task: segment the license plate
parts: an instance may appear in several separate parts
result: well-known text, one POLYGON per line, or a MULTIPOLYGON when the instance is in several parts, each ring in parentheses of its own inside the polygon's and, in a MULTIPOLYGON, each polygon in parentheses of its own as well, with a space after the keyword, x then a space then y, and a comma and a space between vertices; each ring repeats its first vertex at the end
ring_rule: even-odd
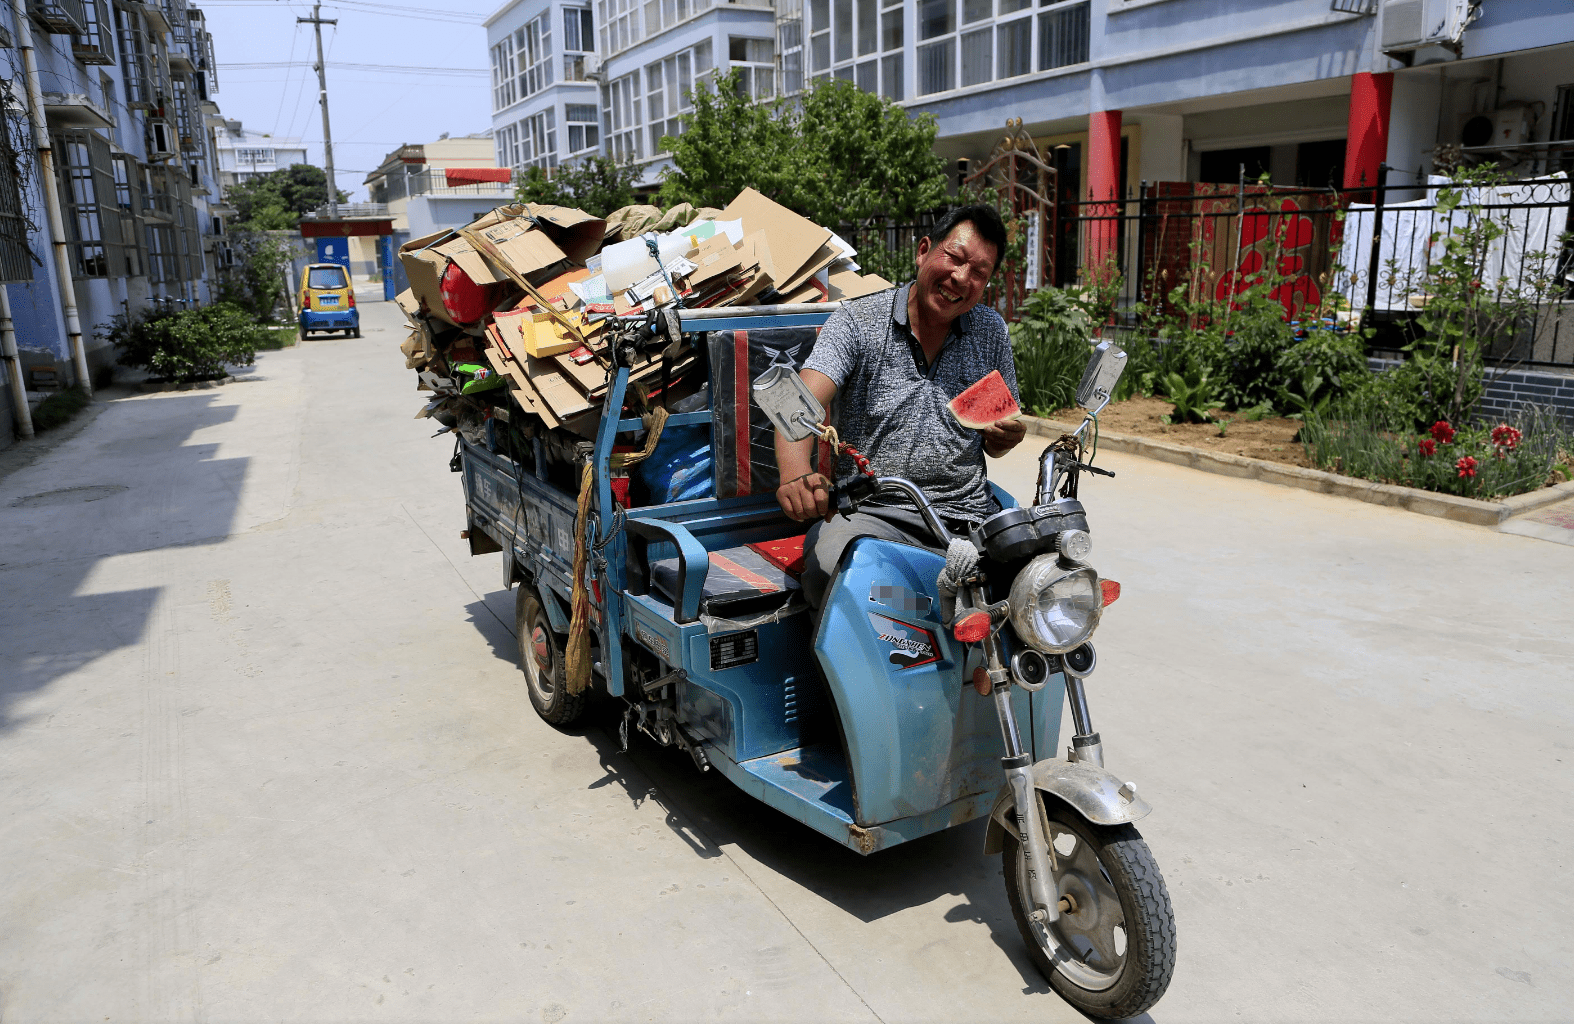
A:
POLYGON ((339 303, 339 298, 336 296, 324 296, 320 299, 322 306, 337 306, 339 303))

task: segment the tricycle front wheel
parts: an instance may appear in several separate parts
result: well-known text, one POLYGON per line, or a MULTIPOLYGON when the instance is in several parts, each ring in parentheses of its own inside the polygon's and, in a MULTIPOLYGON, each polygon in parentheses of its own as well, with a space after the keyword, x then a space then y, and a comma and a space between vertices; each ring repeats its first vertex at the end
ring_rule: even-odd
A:
POLYGON ((1060 897, 1059 919, 1049 924, 1034 922, 1026 912, 1032 905, 1027 885, 1026 858, 1015 835, 1007 831, 1002 861, 1009 903, 1029 954, 1056 992, 1075 1008, 1094 1017, 1120 1019, 1135 1017, 1152 1007, 1164 993, 1173 975, 1176 951, 1176 930, 1167 888, 1149 848, 1133 825, 1101 826, 1091 824, 1068 807, 1050 800, 1045 807, 1053 852, 1055 884, 1060 897))
POLYGON ((566 683, 566 638, 561 638, 552 631, 550 621, 537 596, 522 584, 516 602, 516 634, 529 697, 533 707, 543 720, 554 726, 567 726, 580 718, 586 708, 588 691, 577 694, 568 693, 566 683))

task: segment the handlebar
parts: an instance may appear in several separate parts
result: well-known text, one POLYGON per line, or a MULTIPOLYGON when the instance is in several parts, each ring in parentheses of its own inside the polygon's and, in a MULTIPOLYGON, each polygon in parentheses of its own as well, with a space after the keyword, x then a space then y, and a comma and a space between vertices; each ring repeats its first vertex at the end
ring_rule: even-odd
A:
POLYGON ((900 491, 912 500, 925 523, 941 548, 947 547, 953 536, 943 525, 935 513, 927 496, 921 488, 905 478, 893 477, 872 478, 861 474, 855 474, 834 483, 829 491, 833 511, 843 511, 843 502, 845 498, 847 511, 855 511, 860 503, 869 500, 882 491, 889 490, 900 491))

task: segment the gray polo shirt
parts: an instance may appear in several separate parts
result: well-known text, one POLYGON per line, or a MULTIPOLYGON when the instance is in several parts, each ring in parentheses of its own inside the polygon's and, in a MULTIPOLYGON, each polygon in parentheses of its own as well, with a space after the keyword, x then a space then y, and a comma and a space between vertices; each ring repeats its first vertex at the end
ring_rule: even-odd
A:
MULTIPOLYGON (((939 515, 978 522, 998 508, 987 488, 982 433, 962 427, 945 407, 950 400, 997 369, 1020 404, 1008 333, 1002 317, 992 308, 979 304, 958 317, 933 364, 921 371, 922 351, 908 324, 908 285, 848 302, 828 319, 803 367, 824 373, 838 386, 833 418, 841 438, 867 456, 878 475, 905 477, 925 489, 939 515)), ((839 478, 855 471, 851 459, 843 457, 836 472, 839 478)))

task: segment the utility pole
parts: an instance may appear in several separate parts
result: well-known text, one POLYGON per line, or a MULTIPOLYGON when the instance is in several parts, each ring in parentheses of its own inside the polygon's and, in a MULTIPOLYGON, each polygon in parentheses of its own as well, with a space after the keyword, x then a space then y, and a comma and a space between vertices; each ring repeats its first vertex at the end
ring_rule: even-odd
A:
POLYGON ((320 14, 320 4, 314 4, 312 18, 297 18, 297 23, 310 23, 314 25, 317 53, 316 70, 318 74, 325 149, 325 171, 327 180, 330 218, 338 220, 338 205, 332 146, 324 56, 321 33, 321 25, 326 24, 336 25, 336 19, 321 19, 320 14))

